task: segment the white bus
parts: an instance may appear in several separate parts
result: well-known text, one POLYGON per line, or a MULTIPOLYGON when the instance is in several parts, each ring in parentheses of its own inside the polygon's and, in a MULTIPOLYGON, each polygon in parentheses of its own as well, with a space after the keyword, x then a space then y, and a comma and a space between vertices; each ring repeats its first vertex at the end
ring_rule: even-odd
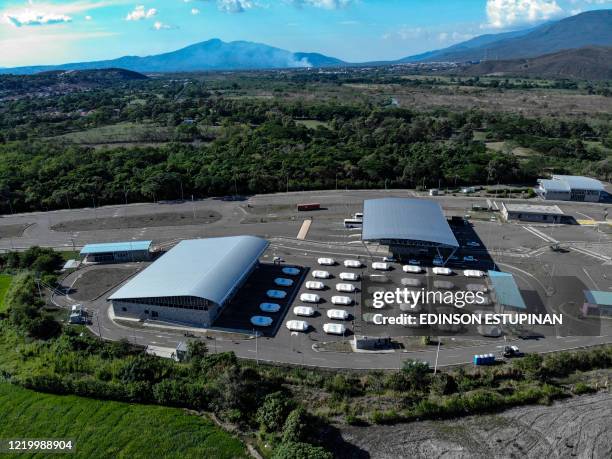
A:
POLYGON ((355 219, 345 219, 344 222, 344 227, 348 229, 353 228, 362 228, 363 224, 363 223, 362 219, 357 219, 353 218, 355 219))

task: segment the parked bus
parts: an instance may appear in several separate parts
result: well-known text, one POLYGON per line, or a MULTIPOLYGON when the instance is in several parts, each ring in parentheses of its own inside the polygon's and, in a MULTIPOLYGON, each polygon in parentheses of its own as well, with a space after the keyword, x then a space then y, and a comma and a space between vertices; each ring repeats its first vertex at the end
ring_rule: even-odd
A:
POLYGON ((298 204, 297 206, 297 210, 300 211, 307 211, 320 210, 320 203, 310 203, 306 204, 298 204))
POLYGON ((344 222, 344 227, 348 229, 353 228, 362 228, 364 222, 360 219, 345 219, 344 222))

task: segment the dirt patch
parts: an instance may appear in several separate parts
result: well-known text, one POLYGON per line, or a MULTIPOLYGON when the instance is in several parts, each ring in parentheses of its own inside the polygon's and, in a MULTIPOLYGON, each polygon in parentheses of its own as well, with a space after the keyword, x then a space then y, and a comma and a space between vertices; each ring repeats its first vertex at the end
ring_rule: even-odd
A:
POLYGON ((140 269, 136 267, 102 267, 88 270, 82 273, 74 285, 70 294, 70 297, 77 301, 90 301, 96 299, 107 291, 125 280, 140 269))
POLYGON ((0 226, 0 238, 4 238, 21 237, 25 229, 32 225, 29 223, 24 224, 6 225, 0 226))
POLYGON ((577 397, 549 406, 533 406, 516 408, 498 415, 473 416, 451 421, 426 421, 394 426, 341 427, 342 438, 361 452, 357 455, 346 456, 340 446, 334 453, 334 457, 341 458, 355 457, 388 458, 406 457, 417 458, 483 458, 516 457, 534 458, 559 457, 602 458, 612 456, 612 425, 609 420, 612 415, 612 394, 602 392, 594 395, 577 397))
POLYGON ((66 232, 77 231, 86 231, 110 229, 142 228, 197 225, 209 224, 220 220, 222 217, 221 213, 211 210, 199 210, 194 213, 190 212, 156 213, 156 214, 109 217, 77 220, 59 223, 50 227, 54 231, 66 232))

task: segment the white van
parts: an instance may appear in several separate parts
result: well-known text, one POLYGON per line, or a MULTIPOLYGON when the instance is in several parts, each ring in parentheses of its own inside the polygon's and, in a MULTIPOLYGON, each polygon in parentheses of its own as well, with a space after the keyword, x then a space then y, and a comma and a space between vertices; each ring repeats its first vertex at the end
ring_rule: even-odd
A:
POLYGON ((362 265, 361 261, 357 260, 345 260, 344 263, 343 263, 346 268, 361 268, 362 266, 362 265))
POLYGON ((310 290, 322 290, 326 287, 325 286, 322 282, 314 281, 308 281, 305 283, 305 287, 310 290))
POLYGON ((335 287, 338 292, 351 293, 356 291, 355 286, 351 284, 345 283, 340 283, 335 285, 335 287))
POLYGON ((312 277, 316 279, 327 279, 331 277, 331 275, 329 272, 321 270, 316 270, 311 273, 312 277))
POLYGON ((335 260, 331 258, 319 258, 317 261, 319 265, 330 266, 336 265, 335 264, 335 260))
POLYGON ((333 296, 331 299, 332 304, 337 305, 345 305, 347 306, 352 304, 352 300, 350 297, 344 296, 333 296))
POLYGON ((339 278, 342 280, 349 281, 358 281, 359 279, 359 275, 355 273, 349 272, 343 272, 339 274, 339 278))
POLYGON ((309 326, 308 322, 300 320, 290 320, 286 323, 286 327, 290 330, 293 331, 304 332, 308 330, 309 326))
POLYGON ((319 303, 320 299, 319 295, 308 293, 302 293, 300 297, 300 301, 308 303, 319 303))
POLYGON ((484 277, 485 273, 483 271, 477 270, 464 270, 463 273, 465 277, 478 278, 480 278, 484 277))
POLYGON ((387 271, 389 270, 389 266, 387 263, 379 262, 376 262, 372 263, 372 269, 377 270, 383 271, 387 271))
POLYGON ((346 310, 336 309, 331 309, 327 311, 327 316, 329 319, 340 320, 344 320, 348 319, 349 315, 347 311, 346 310))
POLYGON ((437 275, 447 275, 445 276, 452 275, 452 273, 453 273, 451 269, 444 267, 436 267, 432 269, 432 272, 437 275))
POLYGON ((419 266, 413 265, 404 265, 402 269, 403 269, 404 272, 409 273, 420 273, 424 270, 419 266))
POLYGON ((346 331, 346 327, 344 325, 340 324, 331 323, 327 323, 323 325, 323 329, 325 333, 329 334, 340 335, 344 335, 346 331))
POLYGON ((293 313, 297 316, 302 316, 309 317, 313 316, 315 312, 314 308, 307 306, 298 306, 293 309, 293 313))

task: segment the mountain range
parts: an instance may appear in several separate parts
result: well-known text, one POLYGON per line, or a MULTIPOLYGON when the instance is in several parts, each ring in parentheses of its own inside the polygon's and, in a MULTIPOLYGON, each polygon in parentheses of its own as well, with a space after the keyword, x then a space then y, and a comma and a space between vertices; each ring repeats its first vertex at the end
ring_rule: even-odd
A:
POLYGON ((565 50, 532 58, 491 61, 484 61, 474 65, 465 66, 461 74, 477 76, 483 75, 510 76, 536 76, 544 78, 564 78, 598 80, 612 80, 612 47, 586 47, 575 49, 565 50))
MULTIPOLYGON (((547 55, 547 63, 560 51, 585 47, 612 47, 612 10, 598 10, 583 13, 557 21, 546 23, 534 28, 496 34, 482 35, 444 49, 432 51, 392 61, 358 64, 345 62, 336 58, 317 53, 293 52, 263 44, 243 41, 226 42, 214 39, 191 45, 176 51, 143 57, 127 56, 105 61, 79 62, 47 66, 33 66, 13 68, 0 68, 0 73, 27 74, 57 70, 77 70, 119 68, 144 73, 294 68, 321 67, 338 67, 354 65, 398 64, 436 62, 473 62, 524 59, 547 55)), ((580 57, 580 53, 559 54, 564 60, 580 57)), ((591 51, 590 56, 595 56, 599 59, 607 54, 600 51, 591 51)), ((588 60, 582 60, 586 66, 588 60)), ((560 72, 564 66, 558 66, 560 72)))

